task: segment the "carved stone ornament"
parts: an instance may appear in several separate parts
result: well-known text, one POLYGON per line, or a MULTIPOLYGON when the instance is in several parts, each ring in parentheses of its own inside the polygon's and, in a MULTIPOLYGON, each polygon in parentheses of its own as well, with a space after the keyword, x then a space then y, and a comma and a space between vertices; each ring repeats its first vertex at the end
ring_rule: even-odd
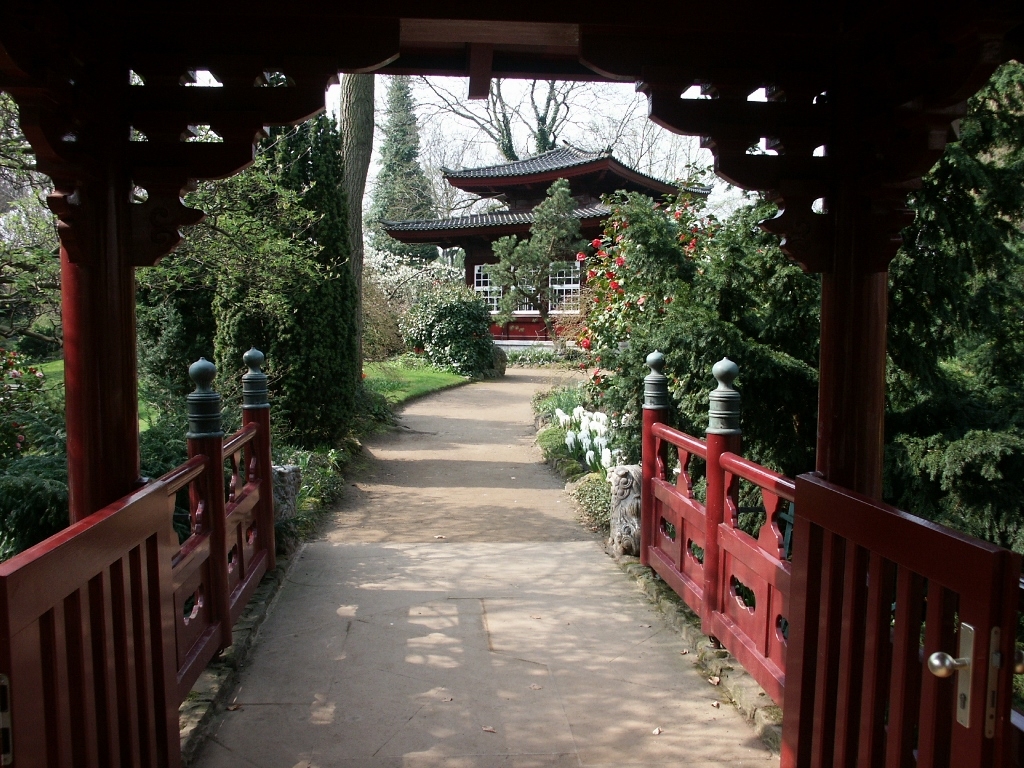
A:
POLYGON ((610 536, 606 546, 613 554, 638 556, 640 549, 641 494, 642 480, 641 467, 637 465, 620 465, 612 469, 608 474, 611 490, 610 536))

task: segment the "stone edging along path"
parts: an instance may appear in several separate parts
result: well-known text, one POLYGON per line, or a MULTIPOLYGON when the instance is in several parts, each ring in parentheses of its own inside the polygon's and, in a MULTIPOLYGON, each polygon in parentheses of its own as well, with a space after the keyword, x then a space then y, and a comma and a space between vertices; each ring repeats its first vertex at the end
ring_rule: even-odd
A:
POLYGON ((754 729, 761 740, 777 754, 781 748, 782 724, 782 711, 731 654, 700 631, 700 620, 653 570, 640 564, 636 557, 610 555, 622 570, 636 581, 638 587, 663 614, 666 622, 680 633, 687 654, 710 681, 717 677, 717 684, 754 729))

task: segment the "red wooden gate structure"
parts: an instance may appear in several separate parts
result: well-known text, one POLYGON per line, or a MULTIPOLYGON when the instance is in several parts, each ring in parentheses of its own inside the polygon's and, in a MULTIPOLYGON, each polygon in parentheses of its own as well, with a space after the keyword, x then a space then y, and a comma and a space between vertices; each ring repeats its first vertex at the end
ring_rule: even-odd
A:
POLYGON ((668 407, 664 357, 656 351, 647 360, 653 371, 645 380, 641 561, 654 569, 701 618, 703 632, 718 639, 784 710, 783 768, 899 766, 973 768, 1015 764, 1016 735, 1010 708, 1021 567, 1020 555, 910 515, 809 474, 792 481, 740 457, 739 395, 731 385, 739 369, 726 359, 712 369, 720 385, 710 396, 711 412, 706 442, 662 424, 668 407), (755 537, 738 528, 738 482, 741 478, 759 489, 765 519, 755 537), (694 458, 706 461, 706 502, 694 495, 690 468, 694 458), (670 445, 679 457, 679 479, 671 483, 667 473, 670 445), (795 510, 785 537, 780 525, 789 501, 795 510), (792 564, 787 559, 786 541, 792 536, 792 564))
POLYGON ((220 426, 220 397, 210 387, 216 368, 202 359, 189 370, 198 388, 189 398, 189 459, 185 464, 0 565, 0 764, 18 766, 177 767, 180 763, 178 708, 213 655, 231 643, 231 627, 266 571, 275 567, 269 420, 266 377, 259 369, 263 355, 252 349, 245 357, 243 428, 225 442, 220 426), (181 543, 172 525, 176 494, 187 487, 190 495, 188 536, 181 543), (225 460, 232 469, 226 485, 225 460))

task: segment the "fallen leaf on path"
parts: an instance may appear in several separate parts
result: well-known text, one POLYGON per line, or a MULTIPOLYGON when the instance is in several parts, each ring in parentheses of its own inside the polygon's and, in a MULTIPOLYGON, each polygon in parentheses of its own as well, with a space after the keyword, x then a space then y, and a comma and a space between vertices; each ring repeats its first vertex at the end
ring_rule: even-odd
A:
POLYGON ((534 690, 539 690, 543 688, 544 687, 537 684, 531 684, 530 688, 534 690))
POLYGON ((242 709, 242 706, 239 704, 232 704, 225 707, 229 711, 236 711, 242 709))
POLYGON ((721 705, 720 702, 716 701, 711 703, 714 708, 720 708, 721 705))
POLYGON ((482 726, 482 730, 485 732, 492 733, 496 733, 495 729, 491 726, 482 726))
POLYGON ((653 735, 660 735, 663 731, 664 730, 660 727, 656 727, 652 732, 653 735))
POLYGON ((444 539, 447 538, 443 535, 435 535, 434 539, 444 539))
POLYGON ((683 650, 681 650, 680 653, 682 655, 687 655, 689 654, 689 650, 685 649, 683 650))
POLYGON ((639 626, 642 628, 650 628, 653 626, 650 624, 640 624, 639 626))
POLYGON ((453 697, 443 697, 442 700, 444 702, 451 702, 453 701, 453 697))
POLYGON ((708 682, 711 684, 716 686, 720 684, 720 677, 716 675, 708 678, 708 682))

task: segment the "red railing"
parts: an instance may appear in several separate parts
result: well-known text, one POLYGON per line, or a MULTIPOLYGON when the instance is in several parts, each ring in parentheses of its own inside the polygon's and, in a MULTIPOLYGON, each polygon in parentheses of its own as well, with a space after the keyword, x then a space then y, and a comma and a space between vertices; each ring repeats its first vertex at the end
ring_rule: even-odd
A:
POLYGON ((243 411, 243 429, 225 441, 217 430, 189 438, 189 461, 156 480, 0 565, 0 764, 20 766, 179 766, 178 708, 209 661, 231 642, 231 628, 264 573, 275 566, 270 454, 269 410, 258 405, 243 411), (190 532, 180 544, 172 523, 176 494, 188 487, 190 532), (231 465, 230 481, 225 485, 224 459, 231 465))
MULTIPOLYGON (((780 518, 795 497, 795 482, 739 456, 740 440, 738 425, 710 430, 706 442, 666 426, 667 402, 659 401, 661 360, 651 356, 655 363, 644 411, 643 524, 641 534, 641 562, 653 568, 701 619, 703 631, 723 644, 776 702, 781 704, 784 686, 790 572, 780 518), (739 484, 742 479, 756 487, 766 519, 754 537, 739 527, 739 484), (695 457, 705 461, 706 490, 704 503, 694 495, 691 465, 695 457), (678 456, 678 476, 673 483, 669 478, 668 446, 673 446, 678 456)), ((716 367, 716 375, 725 376, 717 392, 720 400, 738 399, 729 377, 716 367)))
POLYGON ((741 663, 775 701, 781 703, 785 677, 786 632, 790 569, 784 549, 779 517, 794 498, 794 481, 721 449, 726 441, 711 439, 705 442, 657 422, 650 426, 654 455, 654 471, 644 493, 652 498, 650 513, 644 520, 648 535, 642 539, 641 560, 654 569, 701 619, 704 632, 717 638, 741 663), (766 519, 755 538, 738 527, 738 483, 741 478, 759 488, 766 519), (694 457, 706 460, 706 504, 694 496, 690 465, 694 457), (667 478, 667 446, 674 446, 678 452, 680 470, 674 483, 667 478))

